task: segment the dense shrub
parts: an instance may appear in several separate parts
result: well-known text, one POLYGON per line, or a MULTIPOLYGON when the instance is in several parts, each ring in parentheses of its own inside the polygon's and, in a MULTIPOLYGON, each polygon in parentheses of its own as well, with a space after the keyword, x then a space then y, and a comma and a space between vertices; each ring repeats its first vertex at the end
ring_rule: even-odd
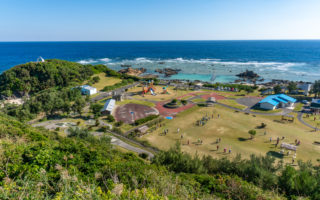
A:
POLYGON ((116 127, 119 127, 123 125, 123 122, 121 121, 119 121, 114 124, 116 127))
POLYGON ((110 122, 114 122, 115 120, 115 118, 111 115, 107 115, 107 121, 110 122))
POLYGON ((16 95, 19 96, 23 96, 27 94, 33 94, 54 87, 61 88, 65 87, 72 86, 79 84, 83 81, 88 79, 95 73, 105 71, 106 67, 87 65, 82 65, 74 62, 70 62, 66 61, 53 59, 54 60, 47 60, 44 62, 31 62, 24 64, 16 66, 4 72, 0 76, 0 94, 6 96, 16 95))
POLYGON ((154 119, 158 118, 160 116, 156 115, 150 115, 144 118, 139 119, 134 122, 134 125, 138 126, 139 125, 143 124, 154 119))

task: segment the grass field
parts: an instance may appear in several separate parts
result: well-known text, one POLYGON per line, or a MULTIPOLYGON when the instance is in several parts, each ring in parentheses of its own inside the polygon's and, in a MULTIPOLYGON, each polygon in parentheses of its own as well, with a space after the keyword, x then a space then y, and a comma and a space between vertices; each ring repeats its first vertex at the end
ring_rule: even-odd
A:
POLYGON ((242 109, 242 110, 246 108, 247 108, 247 107, 236 102, 236 100, 232 99, 224 99, 220 100, 217 102, 231 106, 235 108, 242 109))
POLYGON ((305 104, 300 103, 296 103, 295 106, 294 111, 301 111, 304 105, 305 104))
POLYGON ((193 99, 192 102, 197 103, 206 102, 206 100, 202 98, 195 98, 197 99, 193 99))
POLYGON ((320 117, 318 116, 313 115, 309 115, 309 116, 308 118, 306 114, 303 115, 303 120, 307 123, 315 127, 320 128, 320 117), (313 119, 316 118, 316 120, 313 119))
POLYGON ((252 112, 265 113, 277 113, 283 111, 280 109, 269 110, 257 109, 251 109, 252 112))
POLYGON ((167 90, 170 93, 168 94, 161 94, 163 90, 162 87, 163 86, 154 86, 156 95, 154 96, 149 93, 145 95, 145 97, 142 96, 140 92, 142 91, 142 87, 136 87, 131 89, 130 88, 128 92, 139 92, 140 94, 132 96, 134 97, 132 98, 139 99, 147 99, 157 101, 161 101, 170 100, 178 97, 189 93, 193 91, 188 90, 184 91, 185 90, 173 90, 173 87, 168 87, 167 90))
MULTIPOLYGON (((265 155, 269 152, 276 154, 281 150, 274 147, 275 138, 285 136, 284 140, 279 142, 294 143, 295 139, 301 140, 301 144, 298 148, 297 155, 297 159, 316 161, 320 156, 320 146, 314 145, 313 141, 320 141, 320 135, 315 133, 310 129, 301 124, 297 119, 292 123, 280 123, 280 116, 258 116, 249 115, 239 112, 237 113, 232 110, 217 105, 213 108, 201 107, 196 106, 177 115, 175 119, 166 121, 165 127, 142 137, 141 140, 147 140, 151 144, 161 149, 167 149, 174 145, 177 141, 182 143, 182 150, 191 154, 206 155, 211 155, 214 157, 232 157, 239 153, 248 158, 249 154, 265 155), (207 112, 210 117, 214 112, 214 119, 212 119, 205 125, 200 127, 195 125, 196 120, 202 118, 207 112), (248 131, 251 129, 256 129, 257 133, 254 139, 250 141, 248 131), (263 122, 267 124, 266 130, 267 134, 264 135, 265 129, 257 129, 255 128, 263 122), (220 137, 222 139, 219 152, 216 151, 216 139, 220 137), (222 153, 223 148, 232 149, 231 155, 222 153), (165 136, 160 135, 166 127, 170 132, 165 136), (196 143, 199 137, 203 141, 203 145, 197 145, 196 143), (273 140, 272 143, 268 142, 271 136, 273 140), (180 134, 177 133, 177 128, 180 128, 180 134), (179 139, 183 133, 183 140, 179 139), (220 114, 220 119, 217 118, 217 114, 220 114), (190 144, 186 145, 189 139, 190 144)), ((291 162, 291 157, 284 156, 284 161, 288 163, 291 162)))
POLYGON ((147 105, 145 106, 154 107, 155 105, 155 104, 151 102, 142 100, 125 100, 121 101, 117 101, 116 104, 119 105, 123 105, 131 103, 136 104, 147 105))
POLYGON ((99 82, 92 85, 93 87, 97 88, 98 91, 103 89, 106 86, 110 86, 115 84, 121 82, 121 79, 113 77, 107 77, 106 78, 105 73, 98 73, 100 74, 96 74, 93 76, 97 76, 101 79, 100 80, 99 82))
POLYGON ((252 93, 247 94, 245 91, 237 92, 221 91, 214 91, 215 93, 228 98, 233 98, 237 99, 238 98, 242 98, 246 96, 257 96, 257 97, 261 96, 259 91, 257 90, 256 90, 252 93))

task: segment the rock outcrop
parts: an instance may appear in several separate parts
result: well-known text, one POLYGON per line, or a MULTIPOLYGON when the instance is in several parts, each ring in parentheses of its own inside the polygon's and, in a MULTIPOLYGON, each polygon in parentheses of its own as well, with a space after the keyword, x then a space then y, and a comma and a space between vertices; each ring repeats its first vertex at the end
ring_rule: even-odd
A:
POLYGON ((246 70, 247 71, 237 74, 236 76, 246 79, 255 79, 260 77, 260 76, 252 71, 246 70))
POLYGON ((139 76, 141 74, 146 72, 146 69, 144 68, 135 68, 127 67, 129 68, 119 70, 118 72, 120 73, 129 75, 134 76, 139 76))
POLYGON ((155 72, 157 72, 161 74, 163 74, 166 76, 164 77, 169 77, 173 75, 178 74, 179 71, 182 71, 179 69, 165 68, 163 69, 156 69, 155 72))

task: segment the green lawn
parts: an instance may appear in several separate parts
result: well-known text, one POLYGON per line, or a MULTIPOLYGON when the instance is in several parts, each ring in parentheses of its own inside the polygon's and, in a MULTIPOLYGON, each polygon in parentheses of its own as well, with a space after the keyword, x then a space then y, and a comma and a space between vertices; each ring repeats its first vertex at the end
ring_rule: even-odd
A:
POLYGON ((97 76, 101 79, 100 80, 99 82, 92 85, 92 87, 98 88, 97 89, 98 91, 103 89, 106 86, 110 86, 115 84, 121 82, 121 79, 119 78, 112 77, 108 77, 104 74, 106 73, 101 73, 97 74, 93 75, 94 76, 92 77, 97 76))
POLYGON ((206 100, 202 98, 195 98, 197 99, 193 99, 192 102, 197 103, 206 102, 206 100))
POLYGON ((303 116, 303 120, 309 124, 315 127, 316 127, 320 128, 320 117, 318 116, 313 115, 309 115, 309 117, 307 117, 307 114, 304 114, 303 116))
POLYGON ((246 108, 247 108, 247 107, 236 102, 236 100, 232 99, 224 99, 220 100, 217 102, 231 106, 235 108, 242 109, 242 110, 246 108))
POLYGON ((251 109, 252 112, 265 113, 277 113, 283 111, 281 109, 267 110, 261 109, 255 108, 257 109, 251 109))
POLYGON ((188 95, 183 97, 182 96, 181 100, 188 100, 190 98, 195 97, 192 95, 188 95))
POLYGON ((155 101, 164 101, 169 100, 180 97, 181 96, 192 92, 194 91, 186 90, 174 90, 171 86, 167 88, 167 92, 168 90, 169 94, 162 94, 163 90, 163 86, 154 86, 155 91, 156 95, 155 96, 150 94, 150 93, 144 95, 144 97, 141 95, 142 87, 137 87, 129 89, 128 93, 129 92, 137 92, 140 94, 132 96, 135 99, 147 99, 155 101))
POLYGON ((118 101, 117 100, 116 105, 123 105, 131 103, 134 104, 138 104, 145 105, 150 107, 154 107, 156 105, 153 103, 148 101, 140 100, 124 100, 122 101, 118 101))
POLYGON ((244 91, 238 92, 222 91, 213 91, 213 92, 225 97, 230 98, 235 98, 233 99, 242 98, 246 96, 254 96, 258 97, 261 96, 259 91, 257 90, 256 89, 253 93, 249 93, 248 95, 248 93, 244 91))
MULTIPOLYGON (((214 157, 233 157, 238 153, 248 158, 250 154, 265 155, 269 152, 279 152, 280 148, 274 148, 275 138, 284 136, 286 138, 280 142, 294 143, 295 139, 301 140, 301 144, 298 148, 297 155, 297 159, 316 161, 320 156, 320 146, 314 145, 313 141, 320 141, 320 135, 315 133, 310 129, 306 127, 297 120, 292 123, 281 123, 281 116, 275 116, 249 115, 231 110, 218 105, 212 108, 195 106, 190 109, 180 113, 172 120, 165 120, 165 126, 153 132, 143 136, 139 140, 147 140, 151 144, 161 149, 167 149, 174 145, 177 141, 181 142, 183 151, 193 154, 204 155, 211 155, 214 157), (210 120, 205 126, 196 126, 195 121, 208 114, 211 118, 212 112, 215 118, 210 120), (247 132, 252 129, 256 129, 257 134, 253 140, 248 139, 251 138, 247 132), (215 140, 220 137, 222 139, 219 152, 215 151, 216 147, 215 140), (232 149, 232 155, 226 155, 221 152, 223 148, 232 149), (267 124, 266 130, 257 128, 262 122, 267 124), (169 133, 165 136, 161 135, 164 129, 169 129, 169 133), (196 145, 198 138, 204 141, 202 145, 196 145), (273 137, 273 143, 269 142, 269 137, 273 137), (177 133, 177 128, 180 128, 180 134, 177 133), (220 116, 219 120, 217 117, 218 113, 220 116), (183 139, 181 140, 181 134, 183 134, 183 139), (265 130, 268 132, 264 135, 265 130), (190 144, 187 144, 188 139, 190 144)), ((291 162, 291 157, 285 156, 284 161, 287 163, 291 162)))
POLYGON ((295 106, 294 111, 301 111, 304 105, 305 104, 300 103, 296 103, 295 106))

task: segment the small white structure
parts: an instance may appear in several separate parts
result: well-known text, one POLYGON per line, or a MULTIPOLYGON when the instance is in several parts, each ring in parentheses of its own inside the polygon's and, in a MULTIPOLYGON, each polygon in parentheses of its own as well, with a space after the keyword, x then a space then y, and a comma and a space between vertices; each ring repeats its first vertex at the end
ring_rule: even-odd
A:
POLYGON ((214 103, 216 103, 216 101, 215 97, 209 97, 206 102, 207 106, 210 107, 214 106, 214 103))
POLYGON ((285 143, 281 143, 281 146, 279 147, 284 148, 290 150, 296 151, 297 150, 297 146, 285 143))
POLYGON ((40 55, 37 59, 37 62, 45 62, 45 61, 40 55))
POLYGON ((88 85, 82 85, 84 86, 80 86, 81 90, 81 93, 84 95, 92 95, 97 93, 97 89, 88 85))
POLYGON ((113 110, 115 107, 116 100, 114 99, 108 99, 104 105, 104 106, 101 111, 101 113, 107 115, 107 114, 111 114, 113 110))

